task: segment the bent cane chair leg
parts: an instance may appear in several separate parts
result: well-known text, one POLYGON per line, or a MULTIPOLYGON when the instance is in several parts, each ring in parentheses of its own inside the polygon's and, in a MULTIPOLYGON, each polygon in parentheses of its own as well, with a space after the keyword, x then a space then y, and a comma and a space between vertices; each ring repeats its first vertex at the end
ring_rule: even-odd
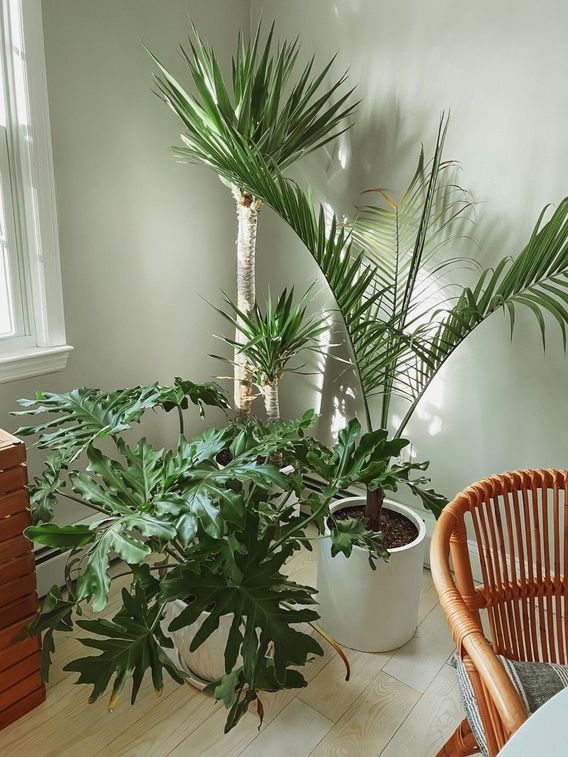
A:
POLYGON ((450 738, 437 754, 436 757, 466 757, 478 753, 479 749, 468 722, 465 718, 457 728, 450 738))

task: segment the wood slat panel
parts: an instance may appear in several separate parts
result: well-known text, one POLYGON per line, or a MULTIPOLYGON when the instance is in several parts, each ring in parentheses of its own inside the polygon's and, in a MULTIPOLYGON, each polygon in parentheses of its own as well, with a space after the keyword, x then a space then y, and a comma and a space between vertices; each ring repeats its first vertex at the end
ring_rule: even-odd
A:
POLYGON ((0 566, 15 558, 20 557, 32 552, 33 548, 32 542, 26 538, 23 533, 5 541, 0 540, 0 566))
POLYGON ((0 693, 0 712, 29 694, 42 687, 41 677, 38 670, 22 680, 17 681, 7 690, 0 693))
POLYGON ((22 556, 16 557, 5 562, 0 562, 0 600, 2 593, 2 586, 10 583, 16 579, 29 574, 35 574, 35 561, 33 553, 30 551, 22 556))
POLYGON ((40 663, 39 656, 34 652, 2 672, 0 679, 0 693, 12 688, 21 681, 39 672, 40 668, 40 663))
POLYGON ((34 616, 37 608, 37 598, 35 594, 31 594, 3 607, 0 613, 0 630, 12 625, 23 619, 34 616))
POLYGON ((0 654, 11 647, 14 643, 19 643, 14 641, 19 635, 27 624, 32 620, 35 614, 33 611, 26 617, 4 628, 0 629, 0 654))
POLYGON ((9 468, 14 467, 24 462, 26 457, 26 453, 25 444, 15 437, 0 429, 0 455, 1 461, 0 466, 2 470, 9 468))
POLYGON ((36 577, 34 571, 18 578, 0 587, 0 609, 19 599, 25 598, 32 593, 35 597, 36 585, 36 577))
POLYGON ((29 503, 28 494, 26 489, 19 489, 19 490, 0 496, 0 518, 11 515, 24 510, 28 509, 29 503))
POLYGON ((43 687, 34 691, 10 706, 0 712, 0 729, 4 728, 32 710, 45 700, 45 690, 43 687))
POLYGON ((27 484, 26 468, 21 465, 16 467, 3 470, 0 470, 0 494, 5 494, 24 488, 27 484))
MULTIPOLYGON (((12 645, 0 652, 0 674, 12 666, 34 653, 38 653, 40 648, 40 640, 38 636, 27 638, 22 641, 12 645)), ((16 635, 16 631, 13 631, 12 636, 16 635)))
POLYGON ((30 516, 28 511, 24 511, 0 520, 0 542, 9 540, 22 534, 24 530, 30 523, 30 516))
POLYGON ((37 604, 35 562, 32 543, 24 537, 23 531, 30 523, 29 496, 27 488, 26 452, 24 444, 0 429, 0 730, 28 712, 45 699, 45 692, 40 673, 40 641, 38 637, 18 639, 23 629, 36 616, 37 604))

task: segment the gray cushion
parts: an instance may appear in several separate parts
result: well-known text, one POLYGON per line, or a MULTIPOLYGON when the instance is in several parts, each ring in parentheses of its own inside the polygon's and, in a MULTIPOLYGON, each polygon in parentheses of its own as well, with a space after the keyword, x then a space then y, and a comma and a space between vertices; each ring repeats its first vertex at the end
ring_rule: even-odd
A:
MULTIPOLYGON (((504 656, 498 655, 500 661, 523 701, 529 713, 533 713, 549 699, 568 685, 568 666, 549 663, 533 662, 521 662, 510 660, 504 656)), ((488 754, 487 743, 478 708, 471 683, 463 663, 456 654, 454 660, 464 709, 469 723, 480 750, 484 755, 488 754)))

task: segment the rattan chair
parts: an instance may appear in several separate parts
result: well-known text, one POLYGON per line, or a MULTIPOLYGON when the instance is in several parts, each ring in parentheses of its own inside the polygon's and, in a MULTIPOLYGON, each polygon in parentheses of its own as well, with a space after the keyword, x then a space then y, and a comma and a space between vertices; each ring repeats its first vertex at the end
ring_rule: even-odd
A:
MULTIPOLYGON (((493 476, 470 487, 458 495, 444 510, 434 532, 431 549, 432 575, 460 657, 468 674, 478 708, 490 755, 496 755, 511 736, 528 717, 527 709, 496 655, 500 654, 512 660, 568 664, 568 625, 565 612, 566 577, 568 573, 568 471, 527 470, 493 476), (483 585, 474 585, 471 559, 474 555, 479 560, 483 585), (486 617, 487 639, 482 624, 484 613, 486 617), (477 549, 468 547, 468 539, 477 549)), ((468 723, 465 719, 438 755, 472 755, 479 750, 468 723)))

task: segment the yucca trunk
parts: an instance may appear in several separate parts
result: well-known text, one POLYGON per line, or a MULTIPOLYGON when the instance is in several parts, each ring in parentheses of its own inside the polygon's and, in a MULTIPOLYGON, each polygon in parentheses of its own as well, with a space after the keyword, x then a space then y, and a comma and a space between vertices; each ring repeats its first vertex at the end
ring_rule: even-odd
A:
MULTIPOLYGON (((268 422, 272 422, 278 420, 280 417, 279 398, 279 383, 277 379, 272 383, 266 383, 263 388, 263 393, 266 413, 268 422)), ((277 453, 270 456, 270 462, 280 468, 282 467, 283 458, 281 453, 277 453)))
POLYGON ((280 418, 279 397, 279 386, 278 381, 273 381, 275 382, 265 384, 263 390, 266 413, 268 421, 272 422, 277 420, 280 418))
MULTIPOLYGON (((255 301, 255 256, 258 213, 261 202, 248 193, 235 189, 233 192, 236 202, 238 222, 237 251, 237 308, 247 315, 251 314, 255 301)), ((234 389, 234 403, 238 417, 246 418, 250 415, 253 398, 253 388, 251 383, 248 379, 247 362, 245 356, 235 348, 234 358, 235 364, 234 389)), ((240 317, 238 317, 235 341, 240 344, 244 341, 239 327, 240 317)))
POLYGON ((381 520, 383 503, 385 498, 385 490, 381 487, 373 491, 367 490, 365 514, 368 521, 368 527, 374 531, 381 531, 381 520))

